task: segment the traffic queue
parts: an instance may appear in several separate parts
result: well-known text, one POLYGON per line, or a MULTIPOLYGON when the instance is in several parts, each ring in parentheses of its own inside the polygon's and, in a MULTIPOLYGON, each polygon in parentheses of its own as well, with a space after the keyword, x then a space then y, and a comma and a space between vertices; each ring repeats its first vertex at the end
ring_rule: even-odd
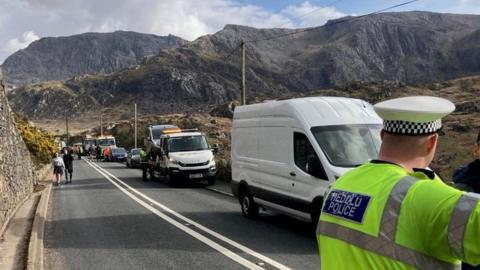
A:
MULTIPOLYGON (((231 191, 238 199, 242 214, 248 218, 255 218, 265 209, 315 224, 323 269, 456 269, 462 261, 474 264, 480 264, 480 243, 477 236, 480 232, 480 210, 478 204, 479 196, 463 192, 447 184, 428 167, 434 156, 442 126, 441 118, 452 112, 456 107, 450 101, 435 97, 419 96, 389 100, 373 105, 359 99, 336 97, 309 97, 239 106, 234 111, 231 133, 231 179, 231 191), (346 255, 351 259, 342 260, 346 255)), ((136 148, 125 154, 127 166, 143 168, 143 180, 162 179, 170 186, 180 182, 202 181, 214 186, 217 172, 215 156, 219 145, 209 145, 206 135, 197 130, 182 129, 174 125, 159 124, 147 126, 144 148, 136 148)), ((103 154, 113 158, 117 148, 109 146, 110 152, 103 154)))

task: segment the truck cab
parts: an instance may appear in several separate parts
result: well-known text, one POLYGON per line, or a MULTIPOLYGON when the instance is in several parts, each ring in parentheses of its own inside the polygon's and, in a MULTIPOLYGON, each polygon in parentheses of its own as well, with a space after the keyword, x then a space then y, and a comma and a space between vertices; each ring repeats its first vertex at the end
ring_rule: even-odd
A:
POLYGON ((116 141, 115 137, 111 136, 103 136, 98 138, 97 137, 96 143, 97 141, 97 145, 101 147, 101 156, 106 160, 110 160, 111 158, 111 153, 113 148, 116 148, 117 141, 116 141))
POLYGON ((163 132, 167 130, 170 132, 181 132, 181 128, 180 130, 176 125, 165 124, 161 124, 159 125, 149 125, 146 130, 145 139, 145 143, 144 141, 145 148, 147 155, 152 157, 161 156, 160 143, 160 137, 162 136, 163 132))
POLYGON ((164 177, 168 185, 180 181, 194 182, 199 181, 206 181, 209 186, 215 184, 217 170, 214 155, 219 149, 215 147, 210 149, 206 136, 203 133, 196 131, 185 130, 178 132, 178 130, 165 130, 160 137, 160 153, 156 158, 156 163, 157 173, 164 177))

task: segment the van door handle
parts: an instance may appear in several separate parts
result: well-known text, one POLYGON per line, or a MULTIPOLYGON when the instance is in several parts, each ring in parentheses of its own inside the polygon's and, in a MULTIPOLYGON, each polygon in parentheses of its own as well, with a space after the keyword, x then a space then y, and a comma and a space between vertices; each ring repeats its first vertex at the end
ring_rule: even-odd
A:
POLYGON ((290 175, 295 177, 296 175, 296 173, 294 172, 290 172, 290 175))

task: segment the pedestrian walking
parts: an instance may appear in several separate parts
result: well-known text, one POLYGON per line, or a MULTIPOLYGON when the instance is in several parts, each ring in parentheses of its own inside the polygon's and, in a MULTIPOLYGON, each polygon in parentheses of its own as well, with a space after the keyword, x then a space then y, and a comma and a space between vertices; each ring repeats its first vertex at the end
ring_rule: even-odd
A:
POLYGON ((92 145, 91 145, 88 150, 89 155, 91 160, 93 160, 96 155, 95 151, 95 147, 92 145))
POLYGON ((66 184, 70 183, 72 182, 73 166, 73 159, 74 161, 73 154, 73 150, 69 149, 71 150, 66 149, 63 156, 63 160, 65 168, 65 174, 66 184))
POLYGON ((96 148, 96 156, 97 162, 101 160, 102 154, 102 148, 98 145, 96 148))
POLYGON ((147 171, 149 167, 148 160, 149 160, 145 151, 143 148, 141 148, 139 153, 140 159, 140 164, 142 171, 142 179, 143 181, 147 181, 148 180, 147 175, 147 171))
POLYGON ((59 185, 64 171, 65 165, 63 161, 62 157, 60 157, 58 153, 55 153, 55 155, 53 157, 52 163, 53 173, 55 176, 55 180, 54 185, 59 185))
POLYGON ((382 140, 378 158, 349 171, 332 184, 325 199, 317 229, 317 238, 320 252, 321 270, 361 269, 459 269, 462 260, 475 266, 480 263, 480 214, 479 197, 447 185, 432 171, 427 169, 435 154, 441 128, 441 118, 452 112, 455 108, 454 104, 442 98, 420 96, 422 97, 407 97, 389 100, 376 104, 373 108, 383 120, 382 140))

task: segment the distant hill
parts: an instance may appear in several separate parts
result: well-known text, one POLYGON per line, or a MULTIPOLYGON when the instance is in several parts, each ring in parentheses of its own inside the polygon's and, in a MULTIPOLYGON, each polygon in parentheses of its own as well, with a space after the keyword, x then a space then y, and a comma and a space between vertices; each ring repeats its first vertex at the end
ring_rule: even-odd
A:
POLYGON ((63 80, 75 76, 87 74, 108 74, 141 63, 145 57, 157 55, 163 49, 176 48, 184 45, 188 42, 176 36, 159 36, 134 32, 119 31, 111 33, 87 33, 65 37, 46 37, 32 43, 26 48, 18 51, 7 58, 2 65, 3 72, 7 83, 19 86, 31 83, 54 80, 63 80))
POLYGON ((240 74, 239 50, 234 51, 229 59, 224 58, 240 44, 241 40, 247 40, 246 52, 247 62, 247 101, 302 95, 319 89, 340 88, 353 82, 391 82, 410 85, 443 81, 463 76, 480 73, 480 16, 430 13, 426 12, 400 12, 379 14, 338 23, 346 18, 327 22, 326 26, 307 29, 259 29, 231 24, 215 34, 204 36, 180 48, 164 50, 138 66, 103 76, 87 76, 60 82, 48 82, 17 89, 9 94, 12 106, 34 118, 49 118, 61 114, 66 108, 73 116, 108 108, 119 110, 127 104, 137 103, 142 113, 161 113, 195 111, 207 111, 219 104, 239 98, 240 74), (285 36, 279 39, 271 39, 277 36, 285 36))

